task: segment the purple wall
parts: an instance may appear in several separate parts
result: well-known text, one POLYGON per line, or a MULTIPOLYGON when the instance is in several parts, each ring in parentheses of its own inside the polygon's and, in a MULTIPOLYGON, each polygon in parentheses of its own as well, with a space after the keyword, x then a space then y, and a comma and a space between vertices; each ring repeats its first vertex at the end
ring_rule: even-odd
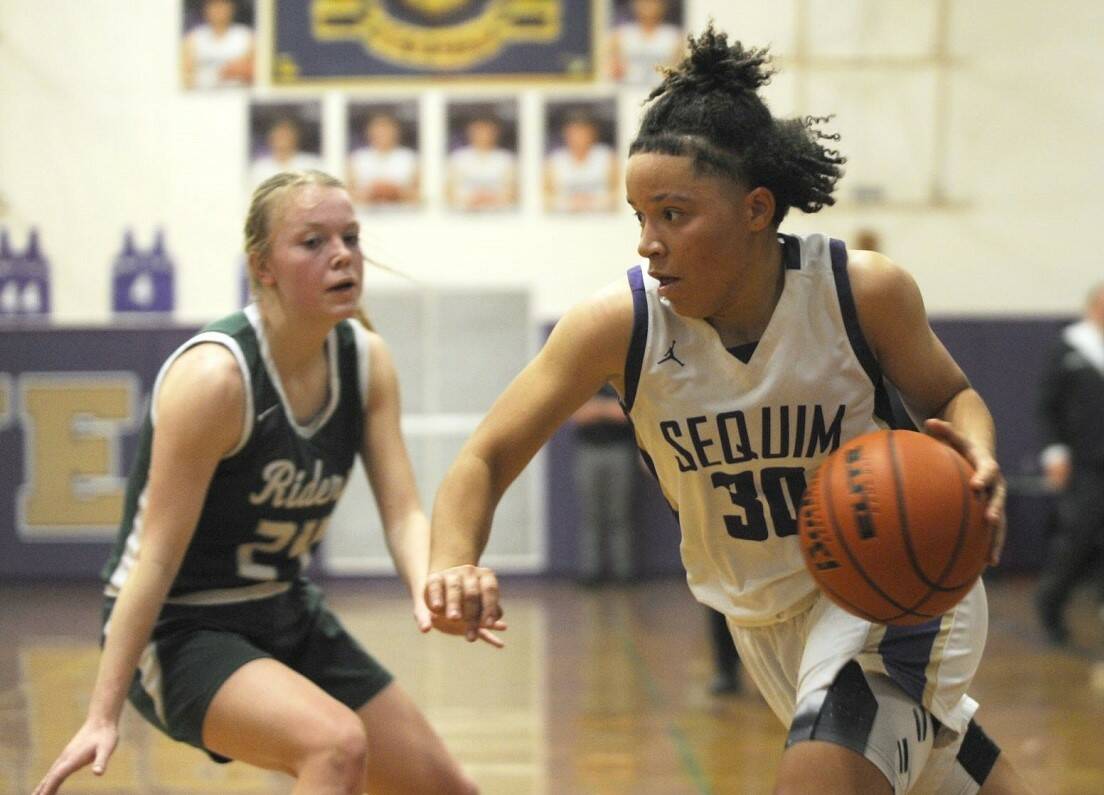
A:
MULTIPOLYGON (((1040 445, 1035 416, 1035 391, 1048 351, 1069 318, 1004 318, 982 319, 951 318, 933 321, 936 331, 990 405, 997 422, 1000 438, 999 458, 1010 480, 1009 533, 1003 569, 1028 570, 1037 568, 1042 559, 1051 499, 1038 491, 1036 456, 1040 445)), ((191 327, 61 328, 11 326, 0 332, 0 375, 11 377, 10 405, 22 373, 101 373, 107 371, 134 373, 141 386, 135 411, 140 414, 158 367, 174 348, 195 331, 191 327)), ((24 431, 15 405, 7 423, 0 426, 0 550, 0 579, 94 577, 108 554, 108 542, 24 541, 15 532, 15 493, 25 477, 24 431)), ((574 442, 569 427, 558 432, 550 442, 547 468, 548 492, 549 574, 568 575, 575 571, 576 551, 575 531, 578 509, 571 476, 574 442)), ((642 470, 636 475, 637 563, 644 576, 680 572, 677 526, 653 479, 642 470)), ((121 438, 121 475, 130 467, 137 429, 121 438)))
MULTIPOLYGON (((570 426, 565 426, 552 437, 547 448, 548 503, 547 508, 549 540, 548 573, 568 576, 575 572, 577 556, 576 528, 579 517, 579 507, 572 474, 575 443, 574 434, 570 426)), ((679 531, 676 521, 653 476, 641 467, 636 472, 633 511, 637 533, 635 540, 635 555, 638 572, 644 577, 681 571, 679 556, 679 531)))

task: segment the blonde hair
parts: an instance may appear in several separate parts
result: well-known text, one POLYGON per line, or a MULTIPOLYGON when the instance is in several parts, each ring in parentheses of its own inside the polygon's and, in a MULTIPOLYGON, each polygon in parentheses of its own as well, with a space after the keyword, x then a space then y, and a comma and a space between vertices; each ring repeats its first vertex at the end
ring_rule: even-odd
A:
MULTIPOLYGON (((262 259, 268 256, 270 246, 273 216, 291 191, 312 185, 345 189, 345 184, 336 177, 318 170, 281 172, 265 180, 254 190, 244 225, 244 249, 247 256, 247 266, 251 291, 255 295, 259 295, 259 285, 253 272, 252 261, 254 257, 262 259)), ((362 308, 358 309, 357 318, 369 331, 374 329, 362 308)))

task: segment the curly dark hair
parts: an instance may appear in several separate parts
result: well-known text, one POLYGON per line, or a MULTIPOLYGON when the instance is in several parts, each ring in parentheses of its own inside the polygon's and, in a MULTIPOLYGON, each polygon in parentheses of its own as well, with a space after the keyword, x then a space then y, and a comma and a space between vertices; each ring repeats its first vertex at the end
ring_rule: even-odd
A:
POLYGON ((726 33, 714 30, 712 22, 698 38, 689 37, 689 54, 676 66, 666 70, 663 82, 648 95, 648 106, 629 153, 655 153, 693 157, 697 172, 727 176, 746 188, 765 187, 774 195, 776 207, 772 223, 779 224, 792 206, 810 214, 835 201, 832 194, 847 159, 821 142, 839 140, 838 134, 826 134, 816 127, 832 117, 774 118, 757 90, 774 74, 766 47, 747 49, 739 42, 729 43, 726 33))

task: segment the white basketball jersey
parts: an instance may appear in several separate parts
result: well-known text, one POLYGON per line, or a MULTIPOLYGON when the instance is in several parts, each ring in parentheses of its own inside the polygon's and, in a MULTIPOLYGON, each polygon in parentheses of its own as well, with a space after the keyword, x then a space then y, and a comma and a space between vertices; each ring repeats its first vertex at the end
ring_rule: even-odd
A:
POLYGON ((617 27, 621 52, 625 67, 623 82, 636 85, 649 85, 657 82, 661 79, 656 67, 670 64, 675 57, 681 42, 682 34, 678 27, 665 23, 658 26, 651 32, 647 32, 638 23, 627 23, 617 27))
POLYGON ((317 155, 307 152, 298 152, 286 161, 280 161, 268 154, 263 155, 255 160, 251 166, 249 178, 251 186, 255 187, 265 180, 280 173, 291 171, 322 170, 324 167, 321 158, 317 155))
POLYGON ((681 553, 689 585, 697 599, 729 616, 735 624, 750 626, 778 622, 806 605, 816 588, 804 565, 796 536, 798 507, 805 485, 823 458, 850 438, 890 424, 892 414, 878 365, 859 328, 847 273, 845 245, 818 234, 803 238, 782 235, 785 285, 768 325, 747 364, 725 348, 713 327, 703 320, 679 316, 657 292, 658 283, 636 267, 628 272, 634 300, 634 329, 625 375, 625 399, 639 444, 681 524, 681 553))
POLYGON ((200 26, 189 34, 193 49, 195 64, 195 88, 210 88, 245 85, 240 79, 225 79, 220 76, 219 72, 226 63, 240 58, 246 55, 252 46, 253 38, 252 30, 247 26, 233 23, 220 37, 207 25, 200 26))
POLYGON ((577 205, 572 200, 583 196, 591 207, 608 207, 611 203, 610 173, 614 160, 613 150, 608 144, 595 143, 588 151, 584 160, 577 160, 566 147, 557 148, 549 157, 549 165, 555 190, 553 209, 560 211, 569 211, 577 205))
POLYGON ((457 201, 461 207, 466 207, 478 193, 490 193, 500 197, 505 197, 513 187, 516 179, 516 156, 510 151, 503 149, 496 149, 488 151, 479 150, 473 147, 464 147, 453 152, 449 159, 449 168, 457 201))
POLYGON ((407 188, 412 188, 417 171, 417 154, 408 147, 397 147, 384 152, 371 147, 360 147, 350 154, 350 168, 358 185, 367 186, 380 182, 384 182, 407 188))

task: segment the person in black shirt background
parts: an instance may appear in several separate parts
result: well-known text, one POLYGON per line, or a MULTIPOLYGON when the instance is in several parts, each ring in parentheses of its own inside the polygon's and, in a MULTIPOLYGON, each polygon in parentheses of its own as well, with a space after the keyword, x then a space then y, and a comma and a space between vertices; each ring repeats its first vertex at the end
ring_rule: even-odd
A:
POLYGON ((1051 547, 1036 596, 1037 609, 1049 640, 1058 645, 1068 642, 1068 631, 1062 614, 1075 585, 1090 571, 1094 577, 1099 594, 1104 597, 1104 442, 1104 282, 1090 290, 1082 319, 1064 329, 1053 354, 1041 386, 1040 412, 1047 444, 1041 458, 1048 485, 1058 493, 1058 532, 1051 547))
POLYGON ((598 584, 606 578, 603 562, 603 545, 608 548, 609 573, 617 582, 628 582, 635 574, 632 520, 632 491, 639 456, 632 427, 624 413, 613 389, 607 385, 574 413, 577 443, 575 469, 575 482, 580 502, 577 579, 584 584, 598 584))

